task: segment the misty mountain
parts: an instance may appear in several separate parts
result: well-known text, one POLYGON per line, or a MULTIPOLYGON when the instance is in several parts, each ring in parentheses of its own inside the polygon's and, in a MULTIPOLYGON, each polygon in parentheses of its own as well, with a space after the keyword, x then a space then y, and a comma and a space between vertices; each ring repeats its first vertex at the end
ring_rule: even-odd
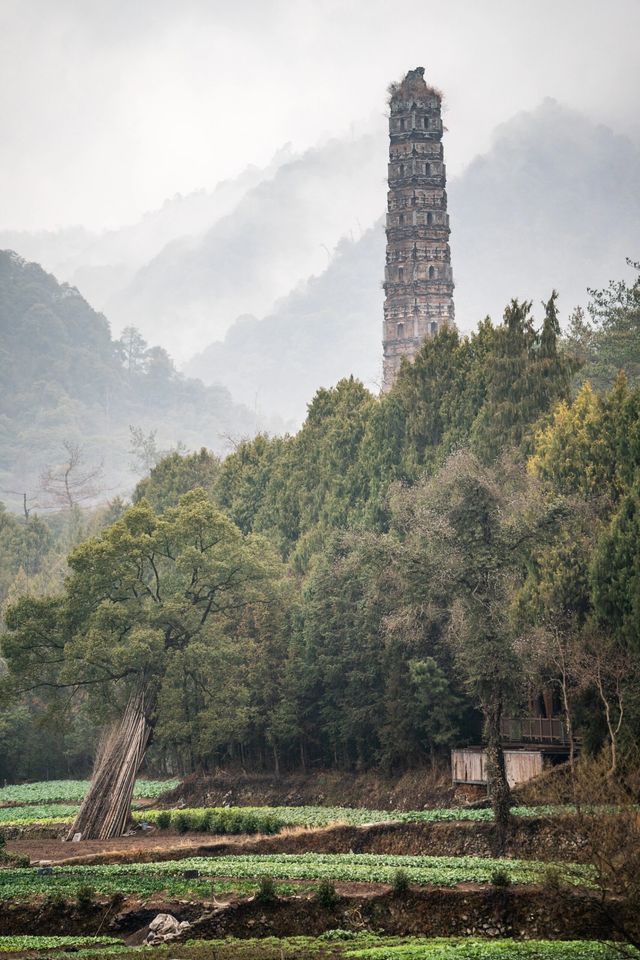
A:
POLYGON ((327 141, 301 155, 293 154, 288 146, 279 151, 265 169, 250 167, 236 179, 223 182, 214 190, 175 197, 134 225, 94 235, 81 228, 39 233, 0 231, 0 246, 10 247, 24 257, 37 260, 63 280, 78 286, 94 305, 106 313, 116 332, 133 323, 147 339, 160 343, 183 361, 212 339, 223 335, 238 315, 249 313, 264 316, 299 283, 324 269, 342 236, 359 235, 379 217, 385 202, 386 136, 382 123, 375 131, 327 141))
MULTIPOLYGON (((376 380, 380 354, 384 236, 365 232, 383 212, 387 145, 384 130, 343 140, 333 140, 302 155, 278 155, 266 171, 252 170, 212 192, 175 198, 137 225, 95 238, 95 257, 79 231, 64 231, 59 236, 59 259, 72 265, 71 275, 84 278, 117 330, 127 323, 138 325, 149 340, 174 347, 181 358, 199 352, 187 369, 211 383, 222 382, 248 407, 300 421, 317 386, 352 372, 369 383, 376 380), (109 285, 126 263, 126 276, 109 285), (104 279, 106 288, 99 297, 96 290, 104 279)), ((536 110, 521 113, 496 130, 490 149, 448 184, 457 323, 465 331, 488 313, 498 320, 512 296, 541 300, 556 286, 564 318, 576 304, 587 303, 586 286, 598 287, 624 274, 626 256, 637 257, 640 244, 640 155, 633 142, 548 99, 536 110)), ((53 255, 52 236, 22 235, 21 254, 29 244, 53 255)))
POLYGON ((233 394, 258 412, 267 411, 300 421, 316 389, 333 385, 343 376, 353 371, 373 390, 379 389, 381 368, 381 278, 384 266, 385 237, 383 224, 381 220, 357 241, 344 239, 339 243, 332 261, 324 272, 303 284, 280 302, 269 316, 261 321, 250 315, 238 318, 222 341, 213 343, 187 365, 186 372, 207 381, 216 376, 233 394))
POLYGON ((13 503, 23 491, 36 494, 41 470, 61 461, 64 441, 83 445, 87 463, 104 465, 104 492, 110 494, 131 488, 135 479, 130 470, 130 424, 148 433, 155 430, 159 447, 166 448, 181 442, 191 449, 205 445, 221 453, 229 448, 229 439, 253 435, 258 427, 268 426, 247 409, 234 402, 224 386, 207 386, 178 374, 163 348, 150 347, 140 338, 133 338, 133 343, 113 340, 105 317, 95 312, 74 287, 59 283, 36 263, 29 263, 11 251, 0 252, 0 499, 13 503))
POLYGON ((449 200, 452 228, 451 246, 456 290, 456 317, 461 328, 468 329, 486 313, 499 318, 505 303, 514 295, 540 302, 555 287, 560 293, 560 307, 565 315, 577 304, 587 304, 586 287, 599 288, 625 273, 625 257, 637 258, 640 250, 640 151, 630 140, 549 99, 536 110, 519 114, 496 130, 490 151, 474 160, 463 174, 450 183, 449 200))
POLYGON ((148 213, 138 222, 116 229, 93 233, 80 226, 54 231, 33 232, 0 230, 0 248, 16 250, 25 259, 35 261, 64 281, 79 287, 97 309, 104 309, 106 303, 128 284, 138 270, 159 254, 166 245, 181 237, 196 237, 206 232, 216 221, 230 212, 246 192, 271 175, 291 157, 291 148, 287 145, 277 152, 267 167, 248 166, 238 177, 222 181, 211 191, 200 190, 186 195, 179 194, 166 200, 161 208, 148 213))
MULTIPOLYGON (((492 148, 449 184, 457 324, 465 332, 488 314, 498 321, 511 297, 534 299, 534 307, 556 287, 560 292, 560 307, 565 318, 575 305, 588 303, 587 287, 602 287, 625 272, 625 256, 637 257, 640 244, 640 154, 632 142, 551 101, 545 101, 536 111, 520 114, 497 131, 492 148)), ((328 269, 284 299, 263 321, 244 317, 236 321, 223 341, 215 342, 187 365, 187 371, 208 381, 214 378, 227 385, 235 397, 256 408, 301 420, 316 388, 352 373, 369 383, 376 382, 381 355, 382 289, 385 238, 381 230, 371 230, 358 241, 340 244, 328 269)))
POLYGON ((218 220, 204 236, 176 239, 138 273, 126 289, 106 304, 108 314, 116 326, 133 323, 147 335, 151 332, 175 354, 185 358, 214 337, 223 335, 237 316, 249 313, 263 316, 298 283, 323 269, 340 238, 351 230, 358 234, 376 219, 384 203, 384 144, 376 133, 350 139, 333 140, 281 165, 274 175, 247 192, 229 215, 218 220))

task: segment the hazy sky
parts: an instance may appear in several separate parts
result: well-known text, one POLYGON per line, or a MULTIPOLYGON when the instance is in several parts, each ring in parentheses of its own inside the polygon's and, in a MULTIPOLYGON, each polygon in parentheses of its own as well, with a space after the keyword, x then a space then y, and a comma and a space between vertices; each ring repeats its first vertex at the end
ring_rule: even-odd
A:
POLYGON ((385 111, 386 86, 409 68, 424 64, 429 79, 445 91, 448 172, 455 173, 488 144, 492 128, 519 110, 535 106, 550 95, 621 131, 638 136, 640 0, 365 0, 0 0, 0 228, 48 228, 79 223, 92 227, 113 226, 136 220, 144 211, 159 206, 165 197, 213 185, 251 163, 263 164, 287 140, 296 150, 380 117, 385 111))

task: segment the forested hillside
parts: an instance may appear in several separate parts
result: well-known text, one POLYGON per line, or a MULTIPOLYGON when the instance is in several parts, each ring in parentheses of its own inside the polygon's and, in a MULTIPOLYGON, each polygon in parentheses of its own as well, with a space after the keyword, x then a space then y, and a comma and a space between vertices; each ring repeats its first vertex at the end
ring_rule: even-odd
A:
POLYGON ((181 442, 193 448, 204 444, 217 451, 226 450, 229 437, 239 438, 254 434, 257 425, 254 414, 234 402, 224 386, 204 386, 177 373, 169 355, 160 347, 150 347, 133 328, 117 341, 112 338, 107 320, 93 310, 76 289, 58 282, 38 265, 26 262, 10 251, 0 252, 0 378, 3 386, 0 398, 0 488, 4 501, 21 502, 23 492, 47 506, 40 487, 41 473, 56 469, 68 456, 64 444, 82 445, 85 470, 103 465, 102 476, 96 492, 104 499, 132 486, 130 426, 136 428, 140 438, 156 431, 156 445, 160 450, 181 442))
MULTIPOLYGON (((529 702, 533 692, 547 690, 555 709, 591 748, 609 744, 612 761, 638 734, 637 540, 639 533, 640 389, 636 383, 640 283, 616 284, 594 296, 600 324, 574 323, 571 337, 562 341, 555 295, 537 315, 526 302, 511 301, 500 324, 483 323, 468 338, 447 330, 427 343, 387 396, 377 397, 352 378, 317 392, 301 431, 285 438, 258 435, 221 461, 209 452, 170 454, 137 486, 131 509, 98 520, 99 531, 70 555, 71 577, 61 594, 35 599, 26 595, 9 606, 3 651, 13 674, 40 691, 78 684, 73 716, 88 709, 93 722, 117 713, 143 682, 152 695, 153 747, 148 761, 154 770, 183 771, 236 762, 258 770, 322 766, 399 770, 484 733, 489 747, 497 742, 500 716, 529 702), (46 635, 48 644, 72 644, 73 659, 47 658, 33 638, 46 635)), ((9 523, 6 534, 21 541, 35 518, 9 523)), ((30 577, 24 572, 11 597, 24 593, 30 577)), ((53 695, 47 693, 32 715, 41 716, 53 695)), ((32 770, 26 755, 12 762, 32 770)))

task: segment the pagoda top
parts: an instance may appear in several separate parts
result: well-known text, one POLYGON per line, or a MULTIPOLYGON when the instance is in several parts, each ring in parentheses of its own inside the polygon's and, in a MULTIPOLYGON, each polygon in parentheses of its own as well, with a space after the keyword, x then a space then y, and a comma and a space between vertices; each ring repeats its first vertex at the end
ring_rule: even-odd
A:
POLYGON ((392 83, 389 88, 389 92, 391 100, 398 99, 408 99, 412 97, 423 97, 428 94, 434 94, 441 98, 440 92, 435 88, 427 84, 424 78, 425 68, 421 66, 409 71, 401 81, 392 83))

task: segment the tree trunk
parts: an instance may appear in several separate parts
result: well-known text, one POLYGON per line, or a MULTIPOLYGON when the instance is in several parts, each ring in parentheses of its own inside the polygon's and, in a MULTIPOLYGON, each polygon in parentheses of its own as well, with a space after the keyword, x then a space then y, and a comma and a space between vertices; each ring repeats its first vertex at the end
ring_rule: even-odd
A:
POLYGON ((67 838, 72 839, 75 834, 80 834, 82 840, 93 839, 107 840, 123 835, 129 820, 135 780, 146 751, 152 730, 145 711, 145 697, 143 691, 137 691, 131 695, 123 716, 106 731, 101 741, 90 786, 67 838))
POLYGON ((511 791, 507 780, 505 762, 501 739, 502 702, 485 705, 484 711, 488 787, 495 818, 495 851, 496 855, 504 854, 510 823, 510 809, 512 805, 511 791))
POLYGON ((566 729, 569 742, 569 765, 573 784, 574 777, 575 759, 575 751, 571 710, 568 689, 568 679, 566 674, 563 670, 561 681, 561 686, 566 729))

